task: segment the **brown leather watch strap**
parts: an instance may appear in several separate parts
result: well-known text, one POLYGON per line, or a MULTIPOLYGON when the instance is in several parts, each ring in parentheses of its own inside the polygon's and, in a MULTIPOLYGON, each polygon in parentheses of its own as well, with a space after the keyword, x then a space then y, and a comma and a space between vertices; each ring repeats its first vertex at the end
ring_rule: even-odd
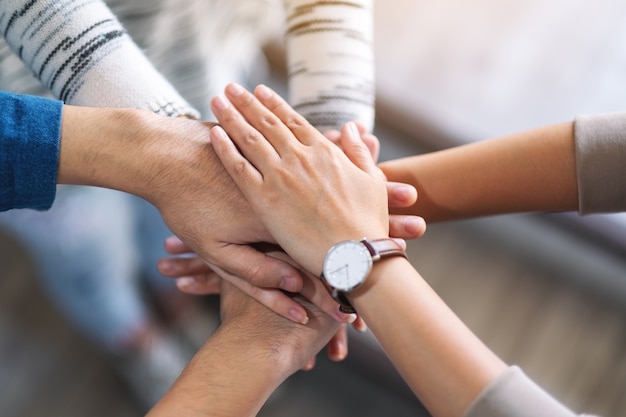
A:
POLYGON ((389 238, 385 238, 381 239, 372 240, 362 239, 361 242, 366 246, 370 253, 374 262, 383 257, 396 256, 401 256, 405 258, 407 257, 405 251, 399 243, 393 239, 389 238))

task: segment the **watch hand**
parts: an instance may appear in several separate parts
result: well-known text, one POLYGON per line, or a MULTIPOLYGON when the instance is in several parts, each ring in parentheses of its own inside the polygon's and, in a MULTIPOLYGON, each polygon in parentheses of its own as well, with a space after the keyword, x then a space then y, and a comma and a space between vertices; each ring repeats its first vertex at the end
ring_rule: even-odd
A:
POLYGON ((331 274, 333 274, 337 273, 343 269, 346 269, 350 266, 347 264, 345 265, 340 267, 333 271, 331 271, 331 274))

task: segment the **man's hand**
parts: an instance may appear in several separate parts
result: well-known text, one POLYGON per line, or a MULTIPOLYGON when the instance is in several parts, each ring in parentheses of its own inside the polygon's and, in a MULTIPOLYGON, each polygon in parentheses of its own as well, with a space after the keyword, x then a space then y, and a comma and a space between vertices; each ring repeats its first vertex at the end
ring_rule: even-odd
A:
POLYGON ((295 298, 307 311, 310 321, 306 326, 288 320, 276 314, 242 292, 227 281, 222 280, 220 291, 222 323, 215 333, 198 351, 172 387, 150 412, 149 417, 184 415, 190 417, 213 416, 218 417, 255 416, 274 390, 290 376, 298 370, 306 367, 337 330, 340 325, 313 305, 300 298, 295 298))
POLYGON ((258 344, 265 347, 277 364, 277 368, 288 376, 301 369, 305 368, 318 353, 340 329, 339 324, 313 304, 298 295, 293 297, 307 309, 310 319, 309 323, 305 326, 286 320, 272 312, 224 280, 221 289, 221 303, 222 327, 245 334, 250 343, 258 344))
MULTIPOLYGON (((137 195, 149 201, 157 207, 168 226, 198 254, 217 269, 251 284, 255 288, 280 288, 287 291, 299 292, 303 284, 299 272, 287 263, 267 256, 248 244, 258 242, 270 242, 274 239, 263 227, 213 152, 209 137, 210 124, 183 118, 162 117, 147 111, 124 109, 112 109, 64 106, 58 183, 89 185, 116 189, 137 195)), ((263 298, 268 306, 278 313, 298 322, 306 322, 306 311, 302 306, 277 290, 263 298)))

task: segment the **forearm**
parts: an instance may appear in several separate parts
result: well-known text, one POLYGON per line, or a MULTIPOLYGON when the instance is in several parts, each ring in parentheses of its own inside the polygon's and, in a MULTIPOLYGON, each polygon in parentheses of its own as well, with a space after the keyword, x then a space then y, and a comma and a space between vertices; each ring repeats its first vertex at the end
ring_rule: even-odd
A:
POLYGON ((60 151, 57 183, 96 186, 115 189, 137 195, 154 203, 173 198, 172 191, 176 180, 181 184, 193 184, 194 180, 184 181, 187 177, 215 174, 209 177, 212 181, 228 180, 215 156, 209 143, 209 128, 202 123, 182 118, 166 118, 142 110, 67 106, 63 108, 60 151), (161 195, 169 186, 169 194, 161 195))
POLYGON ((197 417, 236 417, 255 416, 270 395, 289 375, 283 371, 281 361, 263 348, 263 337, 253 341, 247 334, 231 328, 225 329, 221 327, 198 352, 170 390, 149 413, 147 417, 174 416, 197 417))
POLYGON ((428 409, 436 417, 461 417, 480 393, 506 369, 506 365, 479 340, 446 305, 404 258, 393 258, 376 263, 367 281, 350 295, 352 302, 407 383, 428 409))
POLYGON ((284 380, 307 364, 329 340, 339 327, 338 323, 313 305, 298 296, 296 301, 309 310, 310 322, 306 325, 297 324, 277 315, 225 281, 221 281, 220 300, 222 325, 197 353, 174 385, 152 411, 149 417, 171 416, 200 417, 234 417, 255 416, 267 399, 284 380))
POLYGON ((563 211, 578 210, 578 199, 575 160, 574 127, 572 123, 564 123, 517 134, 440 151, 386 162, 380 165, 389 180, 409 183, 417 188, 419 196, 415 205, 402 211, 425 217, 428 222, 518 212, 541 211, 563 211))

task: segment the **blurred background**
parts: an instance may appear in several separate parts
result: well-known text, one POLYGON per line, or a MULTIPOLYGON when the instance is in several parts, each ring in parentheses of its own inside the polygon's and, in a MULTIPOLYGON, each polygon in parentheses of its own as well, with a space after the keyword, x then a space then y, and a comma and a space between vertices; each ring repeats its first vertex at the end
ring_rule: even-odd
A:
MULTIPOLYGON (((447 0, 380 0, 376 1, 377 132, 382 144, 382 160, 438 149, 572 119, 578 114, 626 110, 626 3, 619 0, 592 1, 588 0, 477 0, 470 2, 447 0)), ((430 225, 426 236, 409 244, 410 260, 453 309, 503 360, 520 365, 530 376, 574 410, 607 416, 626 416, 626 223, 624 215, 578 217, 574 214, 526 214, 430 225)), ((7 417, 139 416, 145 412, 103 352, 72 328, 44 295, 29 251, 6 232, 0 231, 0 415, 7 417)), ((261 416, 405 416, 428 415, 391 367, 371 335, 351 334, 349 360, 340 364, 328 363, 322 354, 315 371, 293 375, 261 412, 261 416)), ((284 72, 278 47, 268 48, 272 68, 269 83, 284 92, 284 72)), ((203 308, 210 319, 217 300, 207 299, 203 308)))

